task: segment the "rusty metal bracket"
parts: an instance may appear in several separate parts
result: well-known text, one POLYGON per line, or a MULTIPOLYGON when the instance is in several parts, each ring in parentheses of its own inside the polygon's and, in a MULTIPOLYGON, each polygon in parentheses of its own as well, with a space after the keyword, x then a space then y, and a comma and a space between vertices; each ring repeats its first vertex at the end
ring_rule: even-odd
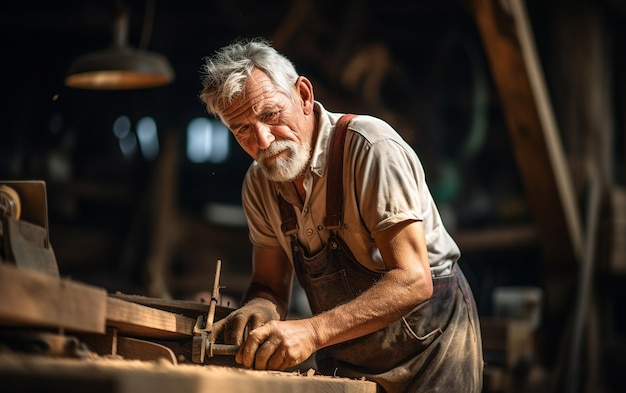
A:
POLYGON ((235 355, 239 349, 238 345, 218 344, 215 343, 215 338, 213 334, 213 324, 215 316, 215 311, 219 296, 219 291, 220 287, 219 283, 221 271, 221 260, 217 260, 216 270, 209 308, 207 315, 198 315, 193 332, 194 335, 192 343, 192 361, 196 363, 204 363, 206 357, 212 357, 216 355, 235 355))
POLYGON ((173 351, 165 345, 142 339, 120 336, 117 329, 109 329, 106 335, 87 335, 81 338, 88 346, 92 350, 100 356, 115 358, 121 358, 129 360, 156 361, 164 361, 174 365, 178 364, 177 358, 173 351))

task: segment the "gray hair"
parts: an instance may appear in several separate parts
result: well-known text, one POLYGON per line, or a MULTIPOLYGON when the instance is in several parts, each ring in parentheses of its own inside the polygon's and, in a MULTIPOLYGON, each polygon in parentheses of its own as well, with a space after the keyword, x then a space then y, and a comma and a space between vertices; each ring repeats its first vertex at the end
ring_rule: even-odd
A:
POLYGON ((244 91, 246 81, 253 69, 257 68, 266 73, 278 90, 292 98, 295 93, 295 84, 299 76, 292 62, 273 48, 269 42, 261 38, 256 38, 249 40, 239 40, 216 51, 212 56, 204 58, 205 63, 201 68, 201 79, 203 86, 200 96, 201 101, 205 104, 208 111, 214 115, 219 116, 219 112, 238 95, 244 91))

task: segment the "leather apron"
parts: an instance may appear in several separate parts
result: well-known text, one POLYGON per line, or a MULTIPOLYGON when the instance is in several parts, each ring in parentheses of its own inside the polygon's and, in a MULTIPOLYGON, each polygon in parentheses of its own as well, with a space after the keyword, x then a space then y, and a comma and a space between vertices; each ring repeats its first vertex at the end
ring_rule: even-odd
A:
MULTIPOLYGON (((433 294, 430 299, 420 304, 405 316, 382 329, 364 336, 319 350, 316 355, 317 367, 322 374, 365 379, 377 382, 379 392, 480 392, 482 388, 482 348, 476 308, 471 290, 457 264, 452 274, 433 278, 433 294)), ((297 222, 293 208, 282 196, 278 196, 283 233, 292 239, 291 244, 294 266, 297 278, 305 292, 313 314, 321 313, 353 299, 376 283, 385 274, 369 270, 359 263, 337 233, 340 226, 342 202, 343 145, 347 127, 352 115, 346 115, 338 123, 331 142, 328 181, 327 205, 325 227, 330 232, 327 244, 316 255, 308 255, 297 239, 297 222)))

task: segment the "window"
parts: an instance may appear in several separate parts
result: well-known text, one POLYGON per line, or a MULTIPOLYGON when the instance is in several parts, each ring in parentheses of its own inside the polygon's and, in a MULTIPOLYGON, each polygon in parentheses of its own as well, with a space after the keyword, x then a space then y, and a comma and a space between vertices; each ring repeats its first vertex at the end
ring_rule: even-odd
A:
POLYGON ((190 121, 187 130, 187 155, 190 161, 196 163, 222 163, 230 156, 230 146, 229 131, 222 123, 217 120, 199 117, 190 121))

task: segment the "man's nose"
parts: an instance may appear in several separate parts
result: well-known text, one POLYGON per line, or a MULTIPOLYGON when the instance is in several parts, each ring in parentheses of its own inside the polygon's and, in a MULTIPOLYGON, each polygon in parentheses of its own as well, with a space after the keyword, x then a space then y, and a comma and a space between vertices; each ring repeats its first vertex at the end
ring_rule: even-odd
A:
POLYGON ((256 123, 254 127, 255 131, 256 138, 257 144, 260 149, 267 149, 271 143, 275 140, 275 136, 272 133, 270 127, 262 123, 256 123))

